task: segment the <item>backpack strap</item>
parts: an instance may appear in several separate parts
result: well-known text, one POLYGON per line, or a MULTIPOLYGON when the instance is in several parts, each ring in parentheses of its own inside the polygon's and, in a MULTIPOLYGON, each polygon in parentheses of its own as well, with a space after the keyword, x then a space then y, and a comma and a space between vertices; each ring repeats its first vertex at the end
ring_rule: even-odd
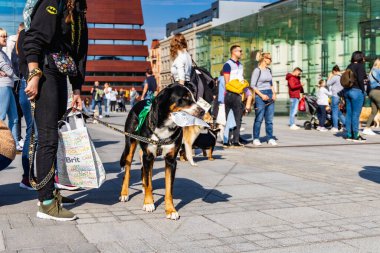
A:
POLYGON ((259 69, 259 75, 256 81, 256 85, 255 83, 256 87, 258 84, 258 82, 261 76, 261 70, 258 66, 256 69, 259 69))
POLYGON ((376 78, 375 77, 373 74, 373 71, 371 71, 371 75, 376 82, 380 84, 380 81, 376 78))

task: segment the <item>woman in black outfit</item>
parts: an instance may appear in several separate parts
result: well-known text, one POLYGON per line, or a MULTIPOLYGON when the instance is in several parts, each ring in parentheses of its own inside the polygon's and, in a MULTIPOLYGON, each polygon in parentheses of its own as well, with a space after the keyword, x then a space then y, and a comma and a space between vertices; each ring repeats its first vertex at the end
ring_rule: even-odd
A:
POLYGON ((351 63, 346 69, 351 69, 355 76, 355 82, 351 88, 345 89, 346 111, 346 126, 347 134, 346 139, 349 141, 359 142, 363 142, 366 140, 361 136, 359 134, 359 121, 361 110, 363 106, 365 97, 365 80, 367 79, 367 75, 365 69, 365 57, 363 53, 359 51, 357 51, 352 54, 351 63))
MULTIPOLYGON (((23 48, 28 65, 27 87, 25 91, 30 100, 36 100, 35 118, 38 132, 38 142, 36 162, 38 184, 46 178, 55 161, 58 147, 58 120, 65 114, 67 103, 67 76, 59 70, 53 58, 53 54, 60 53, 71 56, 77 68, 77 73, 73 72, 69 77, 73 92, 73 107, 82 108, 82 102, 80 97, 81 87, 84 82, 86 58, 88 43, 88 33, 85 15, 86 9, 86 0, 43 0, 35 8, 30 27, 26 32, 23 48)), ((37 191, 40 206, 36 217, 63 221, 77 219, 73 213, 61 207, 61 203, 70 202, 67 198, 62 197, 54 188, 54 177, 50 177, 46 185, 37 191)))

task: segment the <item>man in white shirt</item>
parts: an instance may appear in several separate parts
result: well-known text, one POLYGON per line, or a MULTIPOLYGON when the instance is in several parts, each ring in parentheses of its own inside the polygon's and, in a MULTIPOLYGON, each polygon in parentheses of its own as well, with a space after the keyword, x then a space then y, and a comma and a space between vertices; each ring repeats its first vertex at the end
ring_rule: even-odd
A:
POLYGON ((110 110, 111 94, 112 89, 109 84, 110 83, 105 83, 104 93, 105 93, 104 103, 105 109, 105 117, 108 118, 110 117, 110 110))

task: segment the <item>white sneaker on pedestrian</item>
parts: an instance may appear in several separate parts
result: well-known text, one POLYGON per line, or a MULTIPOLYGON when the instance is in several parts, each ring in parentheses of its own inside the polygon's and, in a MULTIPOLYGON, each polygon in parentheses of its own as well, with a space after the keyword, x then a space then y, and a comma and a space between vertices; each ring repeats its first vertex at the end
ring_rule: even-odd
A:
POLYGON ((254 139, 253 144, 256 146, 261 146, 262 144, 259 139, 254 139))
POLYGON ((269 144, 273 146, 278 146, 277 142, 273 139, 271 139, 268 141, 268 145, 269 144))
POLYGON ((99 118, 102 119, 104 117, 101 115, 99 115, 99 118))
POLYGON ((319 130, 318 131, 322 132, 326 132, 329 130, 324 127, 319 127, 319 130))
POLYGON ((290 126, 290 130, 298 130, 301 128, 294 124, 290 126))
POLYGON ((340 132, 339 129, 335 128, 331 128, 333 129, 329 130, 333 133, 337 133, 340 132))
POLYGON ((242 132, 246 130, 244 129, 246 128, 242 127, 240 128, 240 132, 242 132))
POLYGON ((371 128, 366 128, 363 130, 363 134, 365 135, 369 135, 374 136, 377 134, 370 129, 371 128))
POLYGON ((18 143, 19 146, 23 148, 24 146, 24 139, 21 138, 21 139, 18 143))

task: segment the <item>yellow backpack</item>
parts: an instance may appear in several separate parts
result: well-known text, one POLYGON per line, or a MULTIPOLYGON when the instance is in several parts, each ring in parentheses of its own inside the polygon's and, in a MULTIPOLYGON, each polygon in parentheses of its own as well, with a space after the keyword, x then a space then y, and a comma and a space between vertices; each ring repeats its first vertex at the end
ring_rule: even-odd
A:
POLYGON ((235 80, 230 80, 226 85, 226 90, 230 92, 238 94, 242 94, 243 93, 245 88, 249 87, 249 85, 248 81, 245 80, 241 81, 237 79, 233 79, 235 80))

